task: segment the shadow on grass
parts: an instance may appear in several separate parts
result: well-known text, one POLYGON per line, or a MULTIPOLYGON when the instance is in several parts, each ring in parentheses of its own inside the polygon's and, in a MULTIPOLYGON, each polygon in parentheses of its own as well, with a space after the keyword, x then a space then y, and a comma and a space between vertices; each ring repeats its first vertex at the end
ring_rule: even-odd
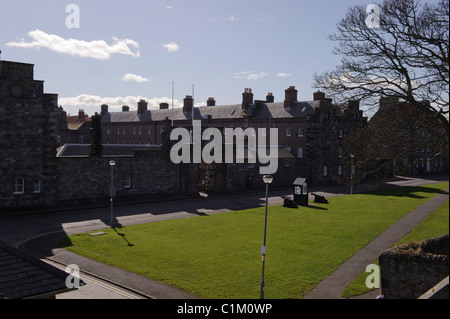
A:
POLYGON ((309 204, 306 206, 298 206, 297 208, 293 208, 287 207, 285 208, 289 208, 293 210, 294 211, 301 211, 301 210, 306 208, 306 209, 323 210, 327 211, 329 209, 324 207, 318 206, 317 206, 314 204, 309 204))
POLYGON ((122 228, 122 225, 119 224, 118 226, 114 227, 113 228, 113 229, 117 234, 118 235, 127 243, 127 246, 132 247, 135 245, 131 243, 125 238, 126 236, 127 235, 123 233, 119 233, 116 228, 122 228))
POLYGON ((59 243, 58 247, 61 248, 65 248, 73 246, 73 244, 70 238, 66 236, 64 238, 59 241, 59 243))
POLYGON ((306 208, 317 210, 326 210, 327 212, 328 208, 323 207, 319 206, 317 206, 314 204, 308 204, 310 205, 306 206, 306 208))
POLYGON ((448 195, 448 192, 440 190, 442 189, 431 187, 415 186, 413 187, 404 187, 396 189, 384 190, 377 191, 366 193, 366 195, 389 196, 402 197, 406 197, 418 199, 427 198, 416 193, 439 194, 443 193, 448 195))

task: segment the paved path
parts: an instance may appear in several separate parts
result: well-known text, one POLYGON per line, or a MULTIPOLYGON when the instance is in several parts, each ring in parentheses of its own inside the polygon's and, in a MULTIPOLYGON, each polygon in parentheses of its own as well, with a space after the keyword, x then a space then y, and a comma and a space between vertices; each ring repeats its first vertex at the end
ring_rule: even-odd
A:
MULTIPOLYGON (((349 283, 365 271, 366 266, 375 262, 382 251, 391 247, 409 233, 429 215, 444 203, 449 200, 449 189, 445 192, 438 195, 400 219, 392 226, 386 230, 362 249, 345 262, 328 277, 320 283, 308 294, 303 299, 336 299, 341 298, 342 291, 346 288, 349 283)), ((381 293, 379 289, 369 294, 368 298, 375 297, 381 293)))

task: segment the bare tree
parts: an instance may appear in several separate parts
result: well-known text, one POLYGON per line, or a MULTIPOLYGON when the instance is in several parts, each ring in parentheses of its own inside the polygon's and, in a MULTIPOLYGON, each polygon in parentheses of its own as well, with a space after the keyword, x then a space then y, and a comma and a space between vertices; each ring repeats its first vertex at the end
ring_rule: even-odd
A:
POLYGON ((449 79, 449 0, 441 0, 433 4, 424 4, 416 0, 386 0, 381 4, 369 7, 357 6, 350 8, 344 19, 337 24, 337 32, 330 35, 330 40, 337 42, 334 53, 342 56, 341 64, 334 70, 314 76, 314 87, 324 89, 338 104, 350 100, 357 100, 369 108, 378 106, 378 102, 381 97, 394 97, 408 103, 417 109, 421 119, 415 123, 417 128, 431 122, 441 124, 443 133, 442 142, 448 145, 449 79), (366 12, 367 8, 376 10, 366 12))

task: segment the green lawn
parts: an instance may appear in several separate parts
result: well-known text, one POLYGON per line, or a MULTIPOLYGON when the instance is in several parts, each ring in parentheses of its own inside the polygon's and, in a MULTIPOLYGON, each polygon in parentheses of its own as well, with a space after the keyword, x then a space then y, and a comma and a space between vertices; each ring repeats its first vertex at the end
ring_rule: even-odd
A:
MULTIPOLYGON (((409 242, 418 242, 427 239, 438 237, 449 233, 449 202, 447 202, 430 215, 410 233, 397 243, 394 246, 409 242)), ((360 295, 371 290, 365 286, 365 281, 369 273, 363 273, 348 285, 342 294, 343 297, 350 297, 360 295)), ((374 263, 378 265, 378 260, 374 263)))
MULTIPOLYGON (((264 207, 247 210, 131 226, 114 230, 106 229, 107 234, 102 236, 91 236, 84 234, 70 236, 65 245, 69 250, 109 264, 117 266, 183 289, 204 298, 258 298, 261 278, 261 260, 260 247, 263 241, 264 219, 264 207)), ((329 204, 319 204, 305 208, 291 209, 278 206, 269 207, 266 251, 265 298, 301 298, 342 263, 401 217, 448 187, 448 183, 444 183, 375 193, 329 198, 329 204)))

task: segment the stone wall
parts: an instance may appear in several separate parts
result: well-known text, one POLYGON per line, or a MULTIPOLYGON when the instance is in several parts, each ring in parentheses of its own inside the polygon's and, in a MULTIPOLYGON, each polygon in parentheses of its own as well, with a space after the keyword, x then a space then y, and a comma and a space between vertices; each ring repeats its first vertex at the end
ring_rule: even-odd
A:
POLYGON ((445 235, 437 238, 427 240, 417 243, 411 243, 403 245, 383 251, 379 257, 379 262, 381 270, 381 292, 385 299, 416 299, 437 284, 449 274, 449 235, 445 235))
POLYGON ((43 94, 43 81, 33 80, 33 65, 29 64, 5 61, 0 61, 0 196, 0 207, 15 207, 52 205, 55 200, 55 192, 52 187, 55 181, 56 153, 56 132, 57 94, 43 94))
POLYGON ((58 197, 58 204, 73 203, 85 203, 108 200, 110 196, 111 180, 111 170, 110 161, 114 159, 115 163, 113 168, 115 195, 116 200, 143 200, 156 198, 162 195, 177 195, 182 194, 191 195, 197 193, 197 169, 193 166, 176 165, 171 162, 166 150, 135 151, 135 156, 73 157, 57 157, 57 177, 56 189, 58 197))

